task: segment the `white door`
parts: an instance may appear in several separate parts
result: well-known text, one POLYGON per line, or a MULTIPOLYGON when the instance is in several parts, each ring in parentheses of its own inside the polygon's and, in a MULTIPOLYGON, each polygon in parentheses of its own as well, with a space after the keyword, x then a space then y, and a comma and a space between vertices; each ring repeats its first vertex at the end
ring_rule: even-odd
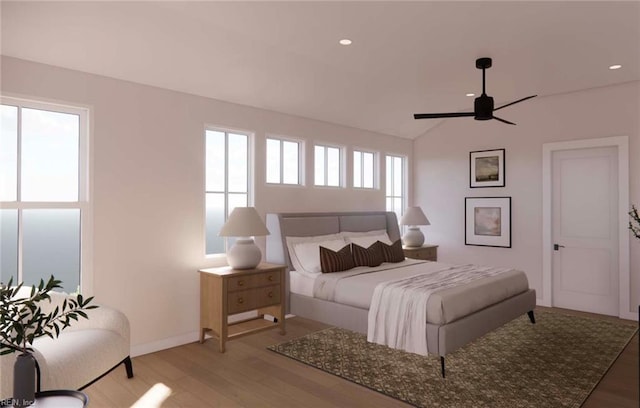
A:
POLYGON ((619 304, 618 259, 618 180, 617 147, 603 147, 555 151, 552 154, 552 243, 554 247, 552 254, 552 300, 553 306, 602 314, 617 316, 619 304))

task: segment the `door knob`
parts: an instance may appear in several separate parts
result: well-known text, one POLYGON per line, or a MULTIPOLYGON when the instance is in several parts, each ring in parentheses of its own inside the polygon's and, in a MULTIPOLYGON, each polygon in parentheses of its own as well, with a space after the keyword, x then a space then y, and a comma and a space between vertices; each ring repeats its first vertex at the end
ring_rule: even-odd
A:
POLYGON ((561 248, 565 248, 565 246, 564 245, 554 244, 553 248, 554 248, 555 251, 558 251, 560 247, 561 248))

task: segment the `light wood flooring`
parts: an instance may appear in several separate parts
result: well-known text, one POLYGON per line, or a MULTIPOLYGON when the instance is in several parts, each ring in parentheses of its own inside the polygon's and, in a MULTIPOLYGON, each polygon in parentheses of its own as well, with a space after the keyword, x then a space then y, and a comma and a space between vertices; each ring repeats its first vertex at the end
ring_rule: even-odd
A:
MULTIPOLYGON (((127 379, 124 367, 120 367, 84 391, 89 395, 91 408, 105 407, 112 408, 132 406, 155 385, 160 383, 171 389, 170 395, 160 403, 152 403, 154 393, 148 393, 144 400, 139 401, 136 407, 327 407, 408 407, 409 405, 319 370, 266 350, 266 346, 328 327, 324 324, 297 317, 287 319, 287 334, 281 337, 276 330, 259 333, 229 342, 226 353, 222 354, 217 351, 217 342, 211 339, 202 344, 194 343, 138 357, 133 359, 134 379, 127 379)), ((585 403, 582 408, 639 408, 639 341, 636 335, 585 403)))

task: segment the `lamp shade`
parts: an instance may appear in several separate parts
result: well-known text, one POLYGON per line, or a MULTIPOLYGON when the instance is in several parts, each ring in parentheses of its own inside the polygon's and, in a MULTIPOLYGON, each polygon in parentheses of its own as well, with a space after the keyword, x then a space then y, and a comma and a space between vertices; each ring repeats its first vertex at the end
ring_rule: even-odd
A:
POLYGON ((223 226, 219 233, 219 236, 243 237, 258 236, 264 236, 270 234, 264 223, 254 207, 236 207, 229 216, 227 221, 223 226))
POLYGON ((401 225, 430 225, 430 223, 426 216, 422 210, 419 206, 415 206, 411 207, 408 207, 401 219, 400 222, 401 225))

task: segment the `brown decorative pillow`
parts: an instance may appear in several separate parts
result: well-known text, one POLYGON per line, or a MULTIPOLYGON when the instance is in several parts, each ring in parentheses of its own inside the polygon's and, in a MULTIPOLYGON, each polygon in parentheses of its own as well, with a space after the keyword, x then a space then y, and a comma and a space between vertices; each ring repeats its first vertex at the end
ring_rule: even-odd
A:
POLYGON ((390 262, 395 263, 400 262, 405 260, 405 256, 402 248, 402 244, 400 238, 391 245, 386 244, 378 240, 384 258, 384 262, 390 262))
POLYGON ((380 245, 381 241, 376 241, 371 245, 367 248, 362 247, 352 242, 352 251, 353 259, 355 266, 362 266, 375 267, 380 265, 384 260, 384 256, 381 249, 380 245))
POLYGON ((320 261, 322 273, 327 273, 343 271, 351 269, 354 267, 354 263, 351 251, 350 245, 347 245, 337 252, 321 246, 319 247, 320 251, 320 261))

